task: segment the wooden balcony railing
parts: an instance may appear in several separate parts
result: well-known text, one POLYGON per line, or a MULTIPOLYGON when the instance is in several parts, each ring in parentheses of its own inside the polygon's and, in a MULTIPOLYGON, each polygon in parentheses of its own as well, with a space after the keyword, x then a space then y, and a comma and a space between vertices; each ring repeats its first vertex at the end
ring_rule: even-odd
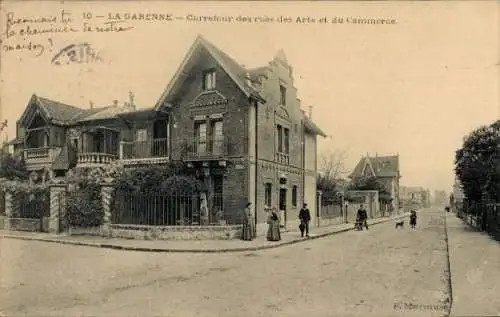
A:
POLYGON ((196 137, 187 139, 186 144, 185 159, 215 159, 236 154, 236 149, 235 145, 231 141, 229 137, 225 136, 216 138, 204 140, 196 137))
POLYGON ((153 159, 156 158, 167 158, 169 155, 169 143, 167 138, 163 138, 161 139, 155 139, 144 141, 138 141, 128 142, 124 141, 120 143, 120 156, 121 160, 153 159))
POLYGON ((113 161, 117 159, 118 159, 118 155, 106 153, 94 152, 88 152, 84 153, 78 153, 78 157, 77 166, 84 167, 98 166, 101 165, 109 164, 113 161))

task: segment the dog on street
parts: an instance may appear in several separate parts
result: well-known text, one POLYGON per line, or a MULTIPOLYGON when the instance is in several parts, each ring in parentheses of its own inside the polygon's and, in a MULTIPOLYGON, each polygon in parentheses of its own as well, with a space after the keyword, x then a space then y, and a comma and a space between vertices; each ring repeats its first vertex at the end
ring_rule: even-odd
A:
POLYGON ((403 221, 397 222, 396 221, 395 227, 396 229, 401 228, 405 227, 404 226, 404 219, 403 221))

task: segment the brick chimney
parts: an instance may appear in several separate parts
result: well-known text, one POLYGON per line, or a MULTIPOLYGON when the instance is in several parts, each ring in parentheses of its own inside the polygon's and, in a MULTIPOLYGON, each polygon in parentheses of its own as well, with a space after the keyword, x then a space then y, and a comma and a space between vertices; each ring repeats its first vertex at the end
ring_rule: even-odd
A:
POLYGON ((118 100, 113 100, 113 106, 117 107, 118 105, 118 100))
POLYGON ((94 105, 93 101, 89 101, 89 107, 90 109, 94 109, 94 105))

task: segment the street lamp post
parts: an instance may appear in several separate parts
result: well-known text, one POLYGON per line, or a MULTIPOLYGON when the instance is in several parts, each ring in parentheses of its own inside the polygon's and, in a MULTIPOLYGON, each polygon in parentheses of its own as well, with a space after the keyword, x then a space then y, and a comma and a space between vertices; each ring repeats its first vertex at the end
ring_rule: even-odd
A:
POLYGON ((341 203, 342 219, 343 217, 342 222, 344 223, 348 223, 348 202, 345 198, 345 193, 339 192, 336 194, 340 197, 341 201, 341 203))

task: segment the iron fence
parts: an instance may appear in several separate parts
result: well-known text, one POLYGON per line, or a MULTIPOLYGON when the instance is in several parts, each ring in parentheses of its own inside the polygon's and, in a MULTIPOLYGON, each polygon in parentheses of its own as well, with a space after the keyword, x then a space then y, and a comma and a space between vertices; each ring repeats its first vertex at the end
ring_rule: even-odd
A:
POLYGON ((168 156, 168 139, 163 138, 161 139, 152 139, 144 141, 122 142, 122 151, 123 159, 134 159, 149 158, 164 157, 168 156))
POLYGON ((18 194, 13 197, 13 203, 12 218, 29 219, 41 219, 44 217, 50 217, 50 198, 48 192, 42 192, 40 193, 18 194))
POLYGON ((224 157, 224 156, 237 154, 237 145, 231 141, 231 139, 227 136, 218 136, 211 138, 204 139, 197 137, 192 137, 186 139, 184 154, 186 158, 190 159, 205 158, 213 158, 224 157))
POLYGON ((118 191, 113 194, 111 206, 111 224, 130 225, 167 226, 189 226, 212 225, 224 225, 237 224, 241 222, 240 218, 228 212, 224 207, 224 203, 222 194, 214 194, 206 196, 207 200, 206 208, 202 208, 201 194, 185 194, 169 195, 158 193, 135 193, 118 191))
POLYGON ((4 216, 6 215, 5 204, 5 193, 4 191, 0 191, 0 216, 4 216))
POLYGON ((500 240, 500 203, 490 203, 485 205, 485 214, 486 212, 485 219, 485 229, 487 232, 498 240, 500 240))
POLYGON ((10 230, 23 231, 35 231, 48 232, 48 226, 50 214, 50 204, 49 193, 48 192, 28 193, 19 193, 12 196, 12 208, 11 213, 8 219, 4 219, 4 227, 5 225, 5 221, 8 221, 10 230))
POLYGON ((500 240, 500 203, 482 201, 478 202, 470 201, 465 201, 460 204, 456 204, 455 207, 458 217, 462 218, 467 224, 479 230, 486 232, 498 240, 500 240))

